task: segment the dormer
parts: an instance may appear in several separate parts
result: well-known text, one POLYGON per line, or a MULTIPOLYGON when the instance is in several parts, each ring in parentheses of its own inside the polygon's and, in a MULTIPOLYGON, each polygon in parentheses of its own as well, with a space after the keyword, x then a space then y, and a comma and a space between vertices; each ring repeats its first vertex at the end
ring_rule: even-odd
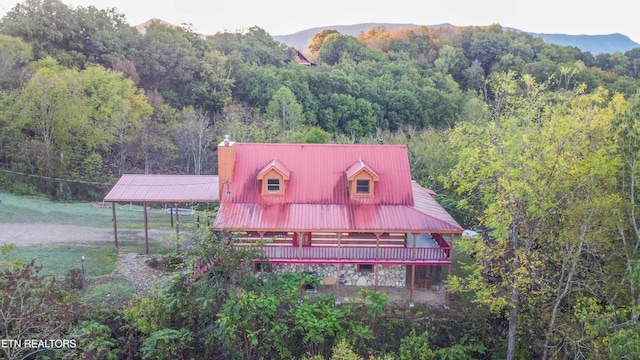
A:
POLYGON ((265 166, 257 175, 257 180, 262 181, 262 196, 279 196, 285 195, 286 183, 289 179, 290 175, 290 171, 276 158, 275 158, 265 166))
POLYGON ((374 194, 374 183, 380 180, 377 173, 367 165, 360 159, 355 163, 346 171, 346 175, 349 189, 348 188, 349 194, 353 197, 372 197, 374 194))

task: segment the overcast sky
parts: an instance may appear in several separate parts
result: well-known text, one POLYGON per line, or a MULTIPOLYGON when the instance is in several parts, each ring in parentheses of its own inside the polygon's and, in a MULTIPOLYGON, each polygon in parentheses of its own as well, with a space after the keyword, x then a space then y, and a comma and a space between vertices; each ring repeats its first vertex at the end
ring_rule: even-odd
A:
MULTIPOLYGON (((634 4, 626 0, 610 0, 597 4, 582 0, 429 0, 326 0, 304 1, 282 0, 104 0, 62 0, 72 6, 94 6, 100 9, 115 7, 125 15, 129 24, 136 25, 153 18, 159 18, 174 24, 191 24, 196 32, 209 35, 221 31, 243 30, 253 26, 261 27, 271 35, 286 35, 310 28, 335 25, 346 25, 371 22, 428 25, 447 23, 459 26, 498 24, 528 32, 600 35, 620 33, 640 44, 640 20, 634 4)), ((0 14, 4 14, 20 1, 14 0, 0 0, 0 14)))

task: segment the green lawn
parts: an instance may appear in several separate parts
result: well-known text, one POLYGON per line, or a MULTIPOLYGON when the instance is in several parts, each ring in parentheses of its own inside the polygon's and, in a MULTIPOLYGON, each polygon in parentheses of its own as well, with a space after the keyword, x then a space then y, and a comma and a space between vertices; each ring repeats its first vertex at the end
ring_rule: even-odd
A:
MULTIPOLYGON (((0 259, 12 260, 19 259, 26 262, 36 259, 36 265, 43 266, 40 275, 49 276, 64 277, 72 269, 82 269, 81 257, 85 256, 85 270, 87 276, 97 276, 109 274, 114 271, 117 260, 112 241, 103 243, 92 243, 87 245, 77 244, 60 244, 23 247, 17 247, 6 255, 0 255, 0 259)), ((145 243, 137 241, 120 241, 119 251, 125 253, 145 253, 145 243)), ((171 249, 164 244, 153 241, 149 241, 150 254, 167 254, 171 249)))
POLYGON ((85 258, 85 270, 87 276, 95 276, 109 274, 115 269, 117 257, 110 244, 104 244, 96 246, 73 246, 57 244, 57 245, 46 246, 18 247, 5 256, 8 260, 17 259, 21 259, 26 262, 32 259, 36 259, 36 265, 43 266, 39 274, 45 276, 52 276, 63 277, 73 268, 81 269, 82 264, 81 259, 83 255, 85 258))
MULTIPOLYGON (((0 192, 0 223, 42 223, 83 226, 101 228, 112 228, 112 207, 97 207, 92 203, 64 203, 35 198, 17 196, 0 192)), ((85 256, 85 270, 88 277, 109 274, 115 269, 117 255, 114 250, 113 242, 95 243, 91 242, 83 243, 69 243, 23 247, 17 247, 6 255, 0 255, 0 260, 21 259, 26 262, 36 259, 36 264, 42 266, 41 275, 63 277, 72 269, 81 267, 81 257, 85 256)), ((144 218, 141 205, 118 204, 117 219, 120 252, 145 253, 145 244, 134 234, 144 227, 144 218), (126 229, 137 229, 132 231, 126 229)), ((163 208, 148 209, 148 229, 171 229, 171 218, 163 208)), ((153 254, 166 254, 169 250, 165 243, 149 240, 149 252, 153 254)), ((187 226, 195 221, 193 216, 184 216, 180 218, 181 226, 187 226)))
MULTIPOLYGON (((57 224, 76 225, 95 227, 113 227, 111 203, 105 203, 106 207, 95 207, 96 203, 64 203, 41 199, 17 196, 5 193, 0 193, 0 223, 32 223, 36 222, 57 224)), ((138 204, 118 203, 116 212, 117 224, 119 228, 143 229, 144 225, 144 218, 142 207, 138 204)), ((148 227, 156 229, 171 228, 171 217, 165 212, 164 208, 156 208, 162 204, 154 204, 154 208, 148 209, 148 227)), ((184 216, 180 218, 180 224, 188 224, 194 221, 194 216, 184 216)))

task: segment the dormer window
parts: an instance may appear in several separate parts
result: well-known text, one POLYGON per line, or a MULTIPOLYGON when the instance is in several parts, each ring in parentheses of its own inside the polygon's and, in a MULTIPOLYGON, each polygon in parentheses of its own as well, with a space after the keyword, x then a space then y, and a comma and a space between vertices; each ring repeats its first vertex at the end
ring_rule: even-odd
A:
POLYGON ((370 194, 370 179, 357 179, 356 182, 356 194, 361 194, 366 195, 370 194))
POLYGON ((267 192, 270 193, 280 193, 280 179, 278 178, 268 178, 267 181, 267 192))
POLYGON ((258 173, 257 180, 262 181, 262 196, 285 195, 286 187, 286 181, 288 181, 291 174, 289 170, 277 159, 274 159, 270 162, 258 173))
POLYGON ((346 175, 349 187, 348 191, 352 198, 358 197, 363 198, 374 196, 374 182, 379 181, 379 177, 377 173, 367 165, 360 159, 355 163, 346 171, 346 175))

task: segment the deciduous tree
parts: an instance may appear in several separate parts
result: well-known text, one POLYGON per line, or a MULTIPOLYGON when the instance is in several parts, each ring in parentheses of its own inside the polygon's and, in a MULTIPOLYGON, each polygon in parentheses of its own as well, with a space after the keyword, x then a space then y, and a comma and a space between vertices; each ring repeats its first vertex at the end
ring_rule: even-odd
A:
POLYGON ((451 283, 454 288, 464 285, 467 289, 473 289, 477 300, 498 311, 506 311, 509 324, 507 359, 514 359, 519 343, 521 350, 526 348, 524 341, 518 341, 518 334, 528 332, 534 337, 536 331, 554 333, 557 325, 553 314, 557 314, 561 304, 566 304, 568 294, 590 296, 587 289, 581 288, 578 283, 593 282, 592 273, 576 271, 585 257, 606 253, 613 226, 599 219, 608 212, 615 212, 617 208, 611 178, 617 171, 617 163, 613 155, 611 139, 606 136, 615 112, 609 105, 606 92, 600 91, 588 96, 580 89, 570 93, 550 93, 544 84, 538 84, 529 76, 518 77, 510 73, 494 78, 492 88, 495 98, 493 105, 493 119, 460 125, 451 139, 457 145, 459 161, 451 176, 459 192, 466 195, 469 203, 475 203, 482 215, 480 220, 487 230, 485 235, 470 244, 477 260, 471 276, 464 283, 455 278, 451 283), (541 323, 539 317, 535 323, 542 327, 536 330, 528 316, 537 316, 532 309, 550 309, 552 316, 541 323), (591 231, 600 230, 600 237, 593 237, 591 231))

